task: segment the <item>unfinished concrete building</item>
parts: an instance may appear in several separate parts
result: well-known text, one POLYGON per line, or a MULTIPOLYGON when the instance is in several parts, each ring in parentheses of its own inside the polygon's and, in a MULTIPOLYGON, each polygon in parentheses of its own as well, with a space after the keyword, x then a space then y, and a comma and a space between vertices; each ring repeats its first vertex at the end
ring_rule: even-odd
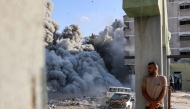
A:
MULTIPOLYGON (((170 45, 171 55, 190 55, 190 1, 188 0, 168 0, 167 4, 168 18, 168 26, 169 30, 171 33, 170 45)), ((124 17, 124 22, 126 26, 124 29, 124 32, 126 40, 125 47, 125 51, 129 52, 129 56, 134 56, 134 20, 133 18, 129 18, 126 14, 124 17)), ((190 63, 190 59, 188 58, 173 58, 172 60, 171 58, 171 63, 190 63)), ((133 59, 125 59, 125 64, 128 65, 134 65, 134 61, 131 60, 133 59)))
MULTIPOLYGON (((171 33, 171 38, 170 42, 171 52, 172 55, 190 55, 190 1, 188 0, 169 0, 168 3, 168 18, 169 30, 171 33)), ((183 63, 190 62, 189 59, 182 59, 174 58, 174 59, 170 61, 173 63, 178 62, 183 63)))

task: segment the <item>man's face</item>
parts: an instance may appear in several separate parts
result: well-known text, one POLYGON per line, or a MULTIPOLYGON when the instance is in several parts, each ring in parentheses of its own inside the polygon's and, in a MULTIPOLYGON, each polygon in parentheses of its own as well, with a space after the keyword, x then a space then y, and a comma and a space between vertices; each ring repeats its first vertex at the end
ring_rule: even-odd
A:
POLYGON ((152 65, 148 65, 148 72, 150 76, 153 76, 156 70, 156 67, 155 66, 151 64, 152 65))

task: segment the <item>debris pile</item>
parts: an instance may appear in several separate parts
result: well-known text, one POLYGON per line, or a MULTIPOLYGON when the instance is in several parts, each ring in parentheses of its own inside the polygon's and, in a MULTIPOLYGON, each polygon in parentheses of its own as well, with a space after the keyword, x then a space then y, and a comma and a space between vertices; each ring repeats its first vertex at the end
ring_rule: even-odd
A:
POLYGON ((100 109, 105 108, 108 106, 105 103, 106 99, 107 100, 106 98, 103 98, 100 96, 93 95, 95 96, 91 96, 87 97, 85 96, 78 98, 65 99, 61 100, 48 100, 48 102, 47 103, 49 108, 62 107, 82 107, 80 108, 84 107, 87 107, 91 109, 100 109))

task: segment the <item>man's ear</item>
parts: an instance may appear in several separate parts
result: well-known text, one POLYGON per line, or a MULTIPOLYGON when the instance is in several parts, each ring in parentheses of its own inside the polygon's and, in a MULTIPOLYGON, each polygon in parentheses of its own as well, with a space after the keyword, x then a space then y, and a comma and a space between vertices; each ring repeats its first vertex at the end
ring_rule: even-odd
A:
POLYGON ((155 70, 158 70, 158 66, 155 66, 155 70))

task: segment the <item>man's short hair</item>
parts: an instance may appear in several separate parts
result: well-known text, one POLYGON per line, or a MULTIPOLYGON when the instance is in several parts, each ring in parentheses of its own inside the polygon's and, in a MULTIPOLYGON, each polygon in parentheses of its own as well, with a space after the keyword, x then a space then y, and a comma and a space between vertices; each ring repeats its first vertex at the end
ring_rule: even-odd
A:
POLYGON ((151 65, 158 66, 158 64, 154 62, 151 62, 147 65, 151 65))

